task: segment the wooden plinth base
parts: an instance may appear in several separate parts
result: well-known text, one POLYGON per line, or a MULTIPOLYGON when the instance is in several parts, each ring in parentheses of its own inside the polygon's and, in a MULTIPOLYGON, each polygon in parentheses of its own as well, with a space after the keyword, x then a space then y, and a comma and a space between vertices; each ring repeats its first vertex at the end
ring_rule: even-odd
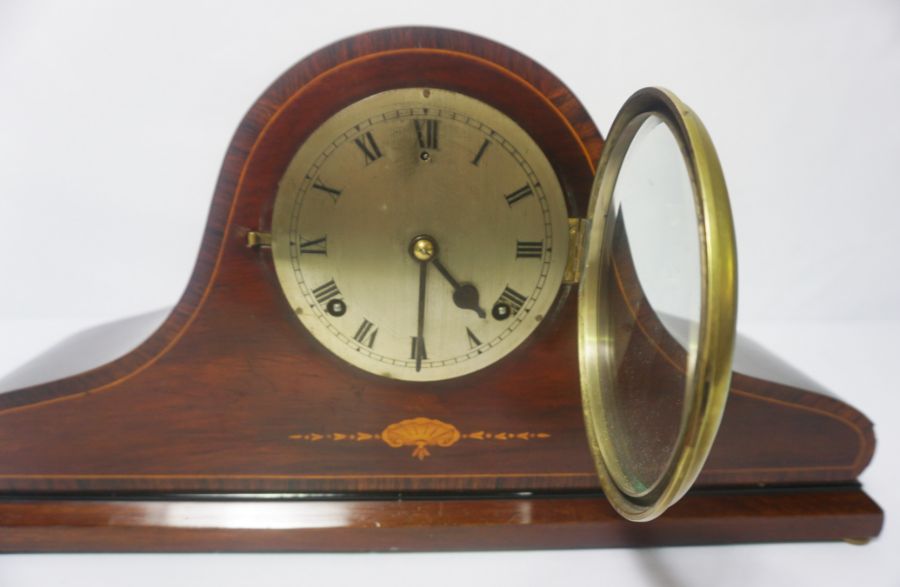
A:
POLYGON ((826 488, 695 491, 653 523, 635 524, 620 519, 601 496, 536 496, 401 500, 197 499, 28 499, 8 497, 0 500, 0 550, 7 552, 67 552, 326 551, 422 551, 692 545, 774 541, 865 540, 879 534, 883 521, 883 511, 858 487, 826 488))

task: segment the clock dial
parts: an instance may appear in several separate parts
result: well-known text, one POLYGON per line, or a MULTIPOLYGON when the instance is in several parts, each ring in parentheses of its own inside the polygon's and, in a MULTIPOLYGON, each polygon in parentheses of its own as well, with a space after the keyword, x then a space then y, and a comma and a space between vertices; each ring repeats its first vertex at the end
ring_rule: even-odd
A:
POLYGON ((464 375, 492 364, 519 346, 547 315, 559 291, 567 256, 568 221, 563 192, 547 158, 523 129, 501 112, 471 97, 447 91, 421 88, 386 91, 348 106, 322 124, 298 150, 281 181, 273 214, 272 245, 279 282, 297 317, 316 339, 341 358, 364 370, 390 378, 419 381, 438 380, 464 375))

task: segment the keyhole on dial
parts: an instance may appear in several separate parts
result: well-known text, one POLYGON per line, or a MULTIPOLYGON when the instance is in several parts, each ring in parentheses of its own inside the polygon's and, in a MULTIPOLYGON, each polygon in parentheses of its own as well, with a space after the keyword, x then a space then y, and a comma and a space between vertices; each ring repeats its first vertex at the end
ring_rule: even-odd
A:
POLYGON ((491 314, 496 320, 501 321, 505 320, 510 317, 511 313, 511 309, 509 305, 503 302, 498 302, 493 306, 491 314))

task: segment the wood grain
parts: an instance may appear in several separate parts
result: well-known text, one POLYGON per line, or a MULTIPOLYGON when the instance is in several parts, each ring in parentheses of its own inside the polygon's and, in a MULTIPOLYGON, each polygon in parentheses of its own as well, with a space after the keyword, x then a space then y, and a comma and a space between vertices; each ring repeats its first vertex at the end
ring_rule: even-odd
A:
POLYGON ((120 552, 143 551, 181 552, 208 551, 388 551, 493 550, 714 544, 777 541, 863 539, 880 533, 882 511, 861 490, 846 487, 826 490, 797 490, 777 492, 711 492, 691 494, 652 524, 634 524, 621 519, 602 497, 587 495, 506 499, 428 499, 405 501, 293 501, 245 502, 120 500, 116 501, 0 501, 0 552, 120 552))

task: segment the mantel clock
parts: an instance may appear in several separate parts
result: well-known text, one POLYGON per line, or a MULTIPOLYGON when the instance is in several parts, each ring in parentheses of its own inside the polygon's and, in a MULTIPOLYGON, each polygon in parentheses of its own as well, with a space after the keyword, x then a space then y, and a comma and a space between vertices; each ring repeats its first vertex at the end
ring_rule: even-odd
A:
MULTIPOLYGON (((731 213, 722 172, 708 133, 692 110, 666 89, 645 88, 627 100, 604 141, 581 104, 556 77, 528 58, 496 43, 460 32, 404 27, 364 34, 324 48, 294 66, 267 89, 242 121, 226 154, 195 271, 184 295, 158 330, 138 347, 102 366, 0 395, 0 548, 7 551, 150 550, 423 550, 688 544, 775 540, 866 539, 879 533, 883 514, 855 482, 875 450, 871 423, 860 412, 817 389, 764 351, 736 337, 737 265, 731 213)), ((22 381, 47 381, 63 355, 99 345, 81 341, 33 363, 22 381)))

